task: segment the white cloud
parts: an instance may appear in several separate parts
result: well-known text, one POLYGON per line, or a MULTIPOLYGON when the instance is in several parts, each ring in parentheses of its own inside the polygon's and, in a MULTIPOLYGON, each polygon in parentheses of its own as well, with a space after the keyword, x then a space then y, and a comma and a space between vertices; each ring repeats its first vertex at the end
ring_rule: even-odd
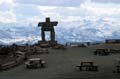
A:
POLYGON ((6 3, 13 4, 14 1, 12 0, 0 0, 0 4, 1 4, 5 2, 6 3))
POLYGON ((37 10, 37 5, 28 5, 22 4, 18 4, 12 9, 14 9, 14 13, 18 15, 24 15, 26 18, 26 16, 29 17, 36 16, 40 14, 38 8, 37 10))
POLYGON ((44 6, 66 6, 64 7, 73 6, 78 6, 86 1, 84 0, 51 0, 53 1, 47 0, 16 0, 17 3, 26 4, 32 4, 44 6))
POLYGON ((54 21, 54 19, 59 21, 62 22, 68 22, 79 21, 81 16, 80 13, 81 11, 79 10, 83 10, 79 7, 57 7, 43 6, 38 6, 38 8, 41 13, 42 17, 46 18, 44 17, 51 17, 54 21))
POLYGON ((15 0, 0 0, 0 11, 7 11, 13 8, 16 4, 14 1, 15 0))
POLYGON ((81 17, 79 16, 63 16, 61 21, 64 22, 71 22, 80 21, 81 19, 81 17), (65 18, 65 19, 64 20, 64 18, 65 18))
POLYGON ((19 21, 22 23, 27 26, 37 26, 39 24, 37 23, 44 20, 44 18, 42 18, 39 16, 32 16, 34 17, 27 18, 23 20, 19 21))
MULTIPOLYGON (((107 16, 106 15, 108 16, 117 15, 119 16, 120 12, 120 7, 104 7, 96 6, 93 4, 90 5, 84 4, 80 6, 86 10, 86 12, 89 12, 89 14, 99 16, 99 15, 102 16, 100 15, 105 16, 103 15, 107 16)), ((107 6, 107 5, 106 4, 106 6, 107 6)))
POLYGON ((10 11, 5 12, 3 13, 4 12, 0 12, 0 22, 7 23, 16 22, 16 18, 15 14, 10 11))
POLYGON ((52 6, 38 6, 37 8, 43 11, 53 10, 57 8, 58 7, 52 6))
POLYGON ((16 16, 13 12, 13 8, 16 6, 16 2, 15 4, 14 0, 0 0, 0 22, 7 23, 16 22, 16 16))
MULTIPOLYGON (((42 1, 44 3, 45 1, 49 1, 47 0, 43 1, 44 0, 31 0, 32 1, 24 0, 0 0, 0 4, 2 4, 4 2, 11 4, 11 6, 9 10, 9 11, 4 12, 0 11, 1 17, 0 16, 0 21, 10 22, 14 22, 18 21, 17 22, 29 24, 30 23, 34 24, 38 22, 38 20, 40 21, 44 21, 45 17, 51 17, 51 20, 56 20, 60 22, 70 22, 81 21, 81 19, 86 19, 90 20, 89 19, 93 21, 94 23, 99 17, 104 18, 108 17, 109 20, 110 16, 112 18, 117 19, 114 17, 118 17, 117 20, 119 20, 120 14, 119 16, 120 12, 120 7, 114 7, 116 6, 109 7, 105 7, 100 4, 102 6, 95 5, 94 3, 88 2, 91 0, 86 0, 87 2, 81 5, 77 6, 67 6, 67 7, 60 5, 62 6, 53 6, 45 5, 47 6, 43 5, 45 6, 37 5, 42 1), (34 4, 37 3, 38 3, 38 4, 34 4)), ((74 2, 80 3, 79 2, 79 1, 83 1, 82 0, 78 0, 74 2)), ((64 3, 64 1, 62 0, 59 1, 63 3, 64 3)), ((70 1, 66 0, 68 1, 65 1, 65 3, 70 2, 70 1)), ((57 3, 59 4, 58 0, 57 3)), ((68 3, 70 4, 72 3, 68 3)))
POLYGON ((120 3, 120 0, 90 0, 94 2, 105 3, 120 3))

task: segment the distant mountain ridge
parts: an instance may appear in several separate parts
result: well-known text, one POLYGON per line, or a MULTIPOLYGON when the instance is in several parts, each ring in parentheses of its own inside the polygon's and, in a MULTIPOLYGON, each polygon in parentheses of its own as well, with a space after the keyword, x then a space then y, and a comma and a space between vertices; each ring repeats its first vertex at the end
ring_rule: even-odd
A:
MULTIPOLYGON (((70 42, 77 42, 94 41, 102 41, 106 39, 115 39, 119 38, 120 40, 120 23, 115 22, 107 20, 99 19, 95 21, 91 20, 84 20, 73 22, 63 22, 59 23, 59 24, 56 28, 55 26, 56 36, 56 40, 59 40, 57 41, 61 43, 70 42)), ((21 44, 27 43, 32 44, 36 43, 37 41, 41 39, 40 35, 41 31, 40 33, 40 28, 36 26, 30 26, 26 25, 26 26, 15 23, 0 23, 0 44, 10 44, 14 43, 21 44)), ((49 32, 46 37, 48 40, 49 38, 49 32)))

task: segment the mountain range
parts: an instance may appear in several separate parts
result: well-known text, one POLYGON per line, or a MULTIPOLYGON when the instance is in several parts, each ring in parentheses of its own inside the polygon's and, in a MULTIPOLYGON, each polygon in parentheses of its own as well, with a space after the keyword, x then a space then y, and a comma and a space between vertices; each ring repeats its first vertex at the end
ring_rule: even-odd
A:
MULTIPOLYGON (((98 41, 104 41, 106 39, 120 39, 120 23, 116 21, 107 19, 100 19, 102 18, 94 20, 90 19, 84 19, 79 21, 65 22, 59 22, 58 26, 56 27, 55 25, 56 39, 59 43, 74 42, 82 42, 91 41, 89 42, 98 41)), ((0 23, 0 44, 14 44, 12 43, 21 44, 26 44, 24 43, 32 44, 36 43, 41 39, 40 32, 40 27, 39 27, 32 25, 22 25, 18 23, 0 23)), ((49 32, 46 32, 46 39, 49 40, 49 32)))

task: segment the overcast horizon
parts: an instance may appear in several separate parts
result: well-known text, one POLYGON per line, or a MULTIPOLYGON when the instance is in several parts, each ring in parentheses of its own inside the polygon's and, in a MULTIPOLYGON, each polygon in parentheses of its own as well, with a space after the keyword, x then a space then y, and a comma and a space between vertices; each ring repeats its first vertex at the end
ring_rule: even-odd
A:
POLYGON ((57 21, 59 22, 57 27, 55 28, 57 37, 55 38, 58 39, 60 41, 65 41, 63 42, 72 41, 86 41, 103 40, 109 38, 113 39, 116 38, 120 38, 120 0, 51 0, 53 1, 47 0, 0 0, 0 31, 1 29, 0 36, 0 43, 1 41, 4 42, 10 42, 10 40, 14 42, 21 40, 31 41, 33 37, 35 41, 39 39, 40 39, 40 31, 38 27, 37 28, 38 22, 42 22, 45 21, 45 17, 50 17, 52 21, 57 21), (25 28, 25 26, 31 27, 29 28, 25 28), (14 28, 11 26, 15 26, 14 28))
POLYGON ((53 1, 47 0, 0 0, 0 22, 3 23, 14 23, 27 24, 31 24, 35 26, 40 21, 44 21, 44 18, 47 17, 51 17, 52 20, 56 20, 60 22, 67 22, 82 21, 80 20, 84 18, 89 19, 94 19, 94 20, 101 17, 102 18, 104 18, 108 20, 112 20, 119 21, 120 19, 120 0, 51 0, 53 1))

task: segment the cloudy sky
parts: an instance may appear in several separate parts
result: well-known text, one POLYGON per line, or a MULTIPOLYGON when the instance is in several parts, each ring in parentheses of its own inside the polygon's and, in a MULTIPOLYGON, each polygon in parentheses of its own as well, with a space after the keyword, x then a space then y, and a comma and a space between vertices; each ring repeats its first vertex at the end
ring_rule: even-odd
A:
POLYGON ((83 18, 91 18, 95 19, 101 17, 101 18, 103 17, 109 19, 116 20, 120 20, 120 0, 0 0, 0 23, 15 23, 28 24, 32 24, 34 25, 38 23, 36 22, 43 21, 44 21, 44 18, 47 17, 51 17, 52 20, 58 20, 60 22, 72 22, 81 20, 83 18))

